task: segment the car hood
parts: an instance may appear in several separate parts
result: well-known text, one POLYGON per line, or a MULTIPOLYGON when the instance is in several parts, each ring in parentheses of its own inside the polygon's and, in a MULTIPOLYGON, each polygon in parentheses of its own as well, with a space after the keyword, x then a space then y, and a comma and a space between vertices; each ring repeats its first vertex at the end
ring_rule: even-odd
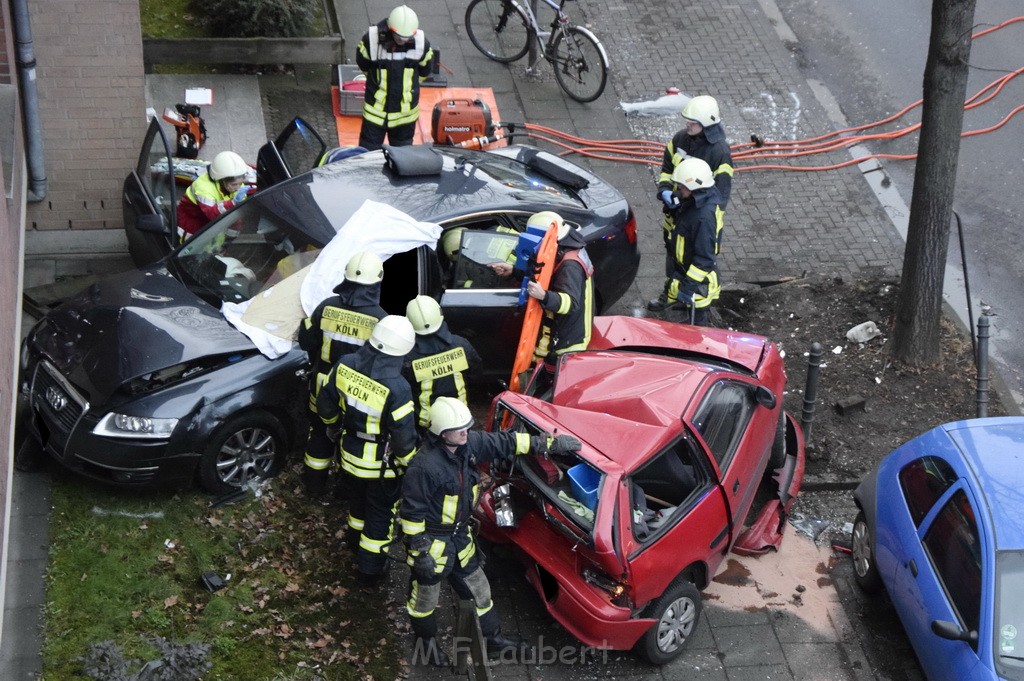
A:
POLYGON ((103 403, 124 381, 206 356, 256 351, 253 344, 242 334, 229 325, 219 311, 200 299, 161 267, 126 272, 95 283, 47 315, 34 330, 32 342, 56 367, 78 387, 86 391, 91 403, 103 403))

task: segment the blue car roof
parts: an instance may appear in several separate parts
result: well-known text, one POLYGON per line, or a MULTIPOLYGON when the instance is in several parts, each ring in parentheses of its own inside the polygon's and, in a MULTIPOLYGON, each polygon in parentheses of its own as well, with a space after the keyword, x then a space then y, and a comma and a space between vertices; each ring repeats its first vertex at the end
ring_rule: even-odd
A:
POLYGON ((960 421, 940 426, 960 451, 964 459, 973 470, 979 482, 984 500, 995 527, 996 550, 1019 549, 1024 548, 1024 417, 1002 417, 960 421))

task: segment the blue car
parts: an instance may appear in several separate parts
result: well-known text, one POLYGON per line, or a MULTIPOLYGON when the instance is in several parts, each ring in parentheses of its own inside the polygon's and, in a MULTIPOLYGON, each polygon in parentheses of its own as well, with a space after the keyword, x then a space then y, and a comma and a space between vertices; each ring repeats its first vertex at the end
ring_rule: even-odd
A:
POLYGON ((859 512, 854 524, 852 543, 855 579, 864 591, 877 592, 884 586, 930 681, 982 679, 1024 680, 1024 418, 1008 417, 959 421, 934 428, 894 450, 853 492, 859 512))

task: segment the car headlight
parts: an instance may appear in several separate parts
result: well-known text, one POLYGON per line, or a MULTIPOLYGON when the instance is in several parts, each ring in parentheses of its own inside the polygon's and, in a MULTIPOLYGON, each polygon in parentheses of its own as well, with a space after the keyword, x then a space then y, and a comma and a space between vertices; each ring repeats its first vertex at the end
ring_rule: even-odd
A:
POLYGON ((100 421, 93 430, 94 434, 103 436, 139 439, 168 439, 178 422, 178 418, 159 418, 112 413, 108 413, 100 421))

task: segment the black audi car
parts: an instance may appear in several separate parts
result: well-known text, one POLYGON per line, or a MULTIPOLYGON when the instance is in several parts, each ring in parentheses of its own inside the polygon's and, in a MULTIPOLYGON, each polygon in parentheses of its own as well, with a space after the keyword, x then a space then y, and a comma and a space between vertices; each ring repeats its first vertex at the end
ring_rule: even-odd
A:
POLYGON ((619 191, 580 166, 530 146, 514 145, 488 152, 434 147, 436 168, 395 169, 380 152, 370 152, 292 176, 292 168, 311 168, 325 148, 316 133, 298 119, 260 151, 257 173, 260 192, 216 220, 183 245, 176 245, 175 205, 184 184, 158 123, 152 122, 136 170, 126 178, 124 189, 125 222, 131 254, 139 269, 100 280, 46 315, 31 331, 22 346, 20 385, 30 404, 30 430, 49 454, 70 468, 95 479, 129 485, 196 479, 213 493, 230 492, 254 476, 271 476, 306 435, 306 356, 297 346, 272 360, 226 320, 221 310, 224 303, 245 303, 309 263, 366 200, 389 204, 418 220, 439 224, 444 231, 438 242, 393 255, 386 262, 381 304, 389 313, 404 314, 406 303, 419 293, 437 297, 452 330, 469 338, 484 358, 487 378, 507 377, 521 325, 520 284, 464 276, 463 265, 507 250, 534 211, 554 210, 583 230, 594 265, 597 310, 615 303, 632 283, 639 265, 634 215, 619 191), (460 230, 461 253, 450 261, 441 243, 450 230, 460 230))

